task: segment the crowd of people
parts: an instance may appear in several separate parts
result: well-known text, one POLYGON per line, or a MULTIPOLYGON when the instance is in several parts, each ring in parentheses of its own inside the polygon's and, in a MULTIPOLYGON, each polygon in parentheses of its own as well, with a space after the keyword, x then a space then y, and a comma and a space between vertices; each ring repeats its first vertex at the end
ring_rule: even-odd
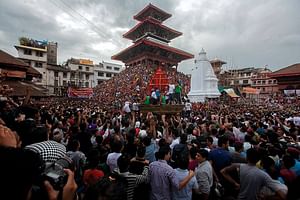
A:
POLYGON ((299 159, 300 149, 299 137, 300 125, 300 101, 296 98, 292 99, 282 96, 272 97, 260 105, 246 102, 226 103, 216 100, 203 103, 190 103, 185 94, 188 90, 187 77, 169 68, 166 72, 174 83, 184 87, 180 99, 185 105, 182 113, 172 114, 143 113, 133 107, 133 102, 142 102, 149 93, 147 86, 155 70, 147 67, 134 69, 129 68, 96 88, 96 96, 92 99, 64 99, 50 98, 38 101, 30 98, 30 93, 23 99, 12 99, 8 97, 0 101, 0 164, 1 199, 24 199, 28 200, 43 199, 55 199, 71 200, 75 199, 92 200, 106 199, 111 200, 126 200, 147 199, 156 200, 229 199, 251 200, 256 199, 300 199, 300 192, 296 190, 300 182, 300 163, 299 159))
POLYGON ((114 111, 102 108, 94 101, 55 100, 36 105, 22 105, 10 99, 0 102, 1 122, 0 130, 1 188, 4 199, 43 199, 47 198, 52 199, 119 199, 247 199, 296 199, 300 196, 296 186, 299 184, 300 171, 299 152, 300 104, 294 101, 293 105, 276 102, 260 106, 243 104, 226 105, 221 102, 209 102, 196 105, 197 109, 186 110, 175 115, 156 115, 151 112, 147 113, 114 111), (67 173, 64 183, 59 184, 53 180, 67 173), (59 172, 62 165, 67 169, 59 172), (55 163, 55 168, 48 163, 55 163))
MULTIPOLYGON (((118 76, 114 76, 110 79, 96 86, 94 90, 95 95, 93 99, 101 102, 102 106, 106 108, 111 108, 111 107, 119 109, 122 108, 124 102, 128 101, 132 103, 141 103, 145 100, 147 95, 150 96, 151 94, 151 89, 158 89, 156 88, 149 88, 148 86, 158 67, 154 68, 150 66, 142 65, 134 67, 129 67, 122 71, 120 73, 118 76)), ((186 95, 189 90, 190 86, 190 80, 188 76, 181 72, 177 72, 175 68, 161 68, 167 76, 169 84, 179 84, 183 87, 182 90, 182 95, 186 95)), ((164 91, 159 91, 163 94, 164 91)))

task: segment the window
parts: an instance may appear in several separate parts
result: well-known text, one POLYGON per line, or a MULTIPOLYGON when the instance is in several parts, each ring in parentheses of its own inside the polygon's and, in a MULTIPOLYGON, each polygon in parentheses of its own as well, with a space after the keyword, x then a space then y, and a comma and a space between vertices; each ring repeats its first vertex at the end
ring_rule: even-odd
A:
POLYGON ((75 86, 75 81, 71 81, 71 86, 75 86))
POLYGON ((58 77, 58 72, 54 72, 54 76, 57 77, 58 77))
POLYGON ((265 84, 267 82, 264 80, 263 79, 262 84, 265 84))
POLYGON ((272 80, 270 80, 269 79, 268 84, 272 84, 272 80))
POLYGON ((89 87, 89 82, 85 82, 85 87, 89 87))
POLYGON ((43 57, 43 52, 37 51, 36 52, 36 56, 39 57, 43 57))
POLYGON ((113 68, 110 66, 105 67, 110 70, 113 68))
POLYGON ((67 86, 67 81, 65 79, 63 82, 63 86, 67 86))
POLYGON ((98 76, 99 76, 103 77, 104 75, 104 73, 102 72, 98 72, 98 76))
POLYGON ((69 78, 74 79, 75 77, 75 73, 73 72, 71 72, 71 77, 69 78))
POLYGON ((86 74, 86 80, 89 80, 89 74, 86 74))
POLYGON ((67 73, 65 72, 63 72, 63 78, 67 78, 67 73))
POLYGON ((78 66, 78 69, 81 70, 82 70, 82 66, 78 66))
POLYGON ((86 67, 86 71, 89 71, 89 67, 86 67))
POLYGON ((42 66, 43 66, 41 62, 36 62, 35 65, 36 68, 42 68, 42 66))
POLYGON ((273 80, 273 83, 276 84, 277 82, 277 80, 273 80))
POLYGON ((54 85, 56 88, 58 85, 58 80, 55 80, 54 85))
POLYGON ((114 68, 115 71, 119 71, 121 69, 117 67, 114 67, 114 68))
POLYGON ((251 73, 247 73, 246 76, 251 76, 251 73))
POLYGON ((99 83, 97 84, 100 84, 104 81, 101 80, 96 81, 99 83))
POLYGON ((27 55, 32 55, 32 51, 29 49, 24 49, 24 54, 27 55))
POLYGON ((239 84, 239 80, 234 80, 234 84, 239 84))
POLYGON ((107 73, 106 76, 107 77, 112 77, 112 74, 111 73, 107 73))
POLYGON ((261 84, 261 83, 260 79, 258 82, 257 80, 257 84, 261 84))
POLYGON ((265 88, 263 86, 262 91, 265 92, 265 88))
POLYGON ((248 80, 243 80, 243 84, 248 84, 248 80))

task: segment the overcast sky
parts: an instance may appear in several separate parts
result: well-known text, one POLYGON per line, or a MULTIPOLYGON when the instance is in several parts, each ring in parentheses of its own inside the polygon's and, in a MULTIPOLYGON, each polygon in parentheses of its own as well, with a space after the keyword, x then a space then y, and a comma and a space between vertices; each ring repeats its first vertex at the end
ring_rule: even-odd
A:
MULTIPOLYGON (((227 62, 225 69, 248 67, 263 67, 267 65, 272 71, 300 62, 300 0, 162 0, 158 1, 134 0, 12 0, 0 0, 0 49, 1 49, 17 57, 17 52, 14 47, 18 42, 18 38, 22 36, 42 40, 58 42, 58 59, 60 63, 71 57, 80 58, 88 58, 98 63, 102 61, 115 62, 109 58, 130 45, 131 41, 121 36, 137 23, 132 17, 150 3, 170 13, 172 17, 165 21, 166 25, 183 33, 183 35, 173 40, 171 45, 196 55, 204 48, 209 59, 219 58, 227 62)), ((189 73, 193 65, 193 60, 181 62, 179 69, 189 73)))

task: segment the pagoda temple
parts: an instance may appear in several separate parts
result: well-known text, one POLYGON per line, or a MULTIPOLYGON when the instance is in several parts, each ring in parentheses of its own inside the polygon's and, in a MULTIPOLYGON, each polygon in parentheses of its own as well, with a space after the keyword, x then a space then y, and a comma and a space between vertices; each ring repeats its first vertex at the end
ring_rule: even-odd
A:
POLYGON ((163 22, 172 16, 172 15, 151 4, 149 4, 137 14, 133 18, 139 23, 123 35, 123 37, 132 40, 133 44, 124 50, 112 57, 112 59, 122 61, 126 67, 135 68, 142 66, 150 67, 159 70, 153 75, 151 83, 152 85, 161 89, 168 84, 166 77, 163 75, 165 68, 171 68, 175 66, 177 70, 178 63, 184 60, 193 58, 193 55, 182 50, 170 46, 169 44, 171 40, 183 34, 162 24, 163 22), (163 83, 161 85, 157 83, 163 83))

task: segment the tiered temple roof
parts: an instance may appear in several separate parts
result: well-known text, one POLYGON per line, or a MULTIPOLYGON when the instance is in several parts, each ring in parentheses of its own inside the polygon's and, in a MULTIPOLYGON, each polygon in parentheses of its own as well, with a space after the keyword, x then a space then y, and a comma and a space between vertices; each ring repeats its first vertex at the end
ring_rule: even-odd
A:
POLYGON ((117 54, 111 57, 112 59, 119 60, 125 63, 126 66, 133 66, 137 63, 146 63, 147 66, 149 63, 158 63, 158 65, 173 66, 177 66, 180 61, 188 59, 195 57, 191 54, 176 48, 169 46, 169 42, 173 39, 183 34, 182 33, 166 26, 161 23, 172 15, 164 11, 151 4, 150 4, 133 17, 140 22, 138 24, 122 36, 125 38, 133 40, 134 44, 117 54))

